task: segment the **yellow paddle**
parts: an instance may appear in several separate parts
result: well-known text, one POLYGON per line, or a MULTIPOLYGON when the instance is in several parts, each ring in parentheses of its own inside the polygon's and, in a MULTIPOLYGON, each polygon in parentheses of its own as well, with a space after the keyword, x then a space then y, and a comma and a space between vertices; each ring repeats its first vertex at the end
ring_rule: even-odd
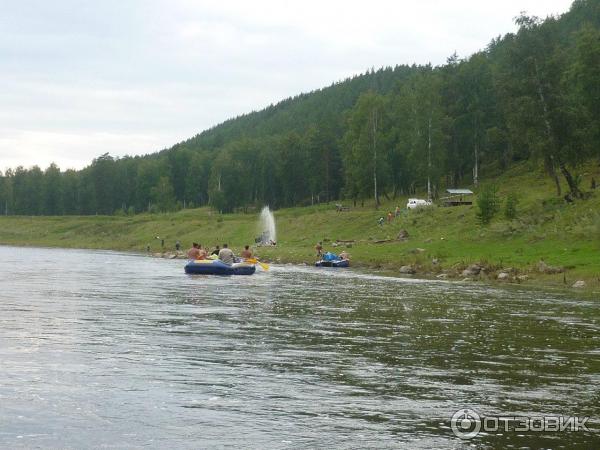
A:
POLYGON ((254 258, 249 258, 244 261, 247 262, 251 264, 259 264, 265 271, 269 270, 269 265, 265 263, 259 261, 258 259, 254 258))

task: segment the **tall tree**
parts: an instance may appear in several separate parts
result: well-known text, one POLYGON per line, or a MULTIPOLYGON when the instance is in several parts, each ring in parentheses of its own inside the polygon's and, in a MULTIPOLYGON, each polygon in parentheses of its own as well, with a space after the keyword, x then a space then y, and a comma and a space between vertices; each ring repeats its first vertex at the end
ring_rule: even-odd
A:
POLYGON ((95 194, 96 206, 96 213, 101 214, 112 214, 117 208, 115 204, 114 197, 115 192, 114 188, 115 184, 115 159, 107 153, 106 153, 93 160, 90 170, 90 176, 93 183, 93 190, 95 194))
POLYGON ((356 104, 350 113, 348 120, 348 127, 345 137, 344 163, 347 174, 347 181, 350 189, 359 195, 364 196, 369 193, 374 197, 376 207, 380 206, 378 174, 387 166, 387 155, 382 146, 382 135, 385 123, 384 97, 370 91, 360 96, 356 104), (371 189, 369 189, 367 180, 370 180, 371 189))
POLYGON ((56 164, 52 163, 46 170, 44 173, 43 192, 44 196, 43 201, 43 213, 46 215, 59 215, 63 214, 62 180, 60 170, 56 164))
POLYGON ((168 177, 163 176, 159 178, 159 179, 156 185, 151 190, 151 197, 158 210, 162 212, 165 212, 174 210, 176 205, 175 195, 173 187, 168 177))

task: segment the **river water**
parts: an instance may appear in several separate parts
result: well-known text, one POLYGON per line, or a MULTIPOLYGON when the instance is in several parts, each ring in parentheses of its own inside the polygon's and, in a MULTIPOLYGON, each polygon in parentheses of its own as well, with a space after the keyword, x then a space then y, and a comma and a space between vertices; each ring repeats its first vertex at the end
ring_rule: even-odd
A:
POLYGON ((600 438, 596 431, 600 414, 600 300, 571 298, 566 294, 395 279, 338 269, 278 266, 250 277, 185 276, 182 261, 155 259, 111 252, 0 247, 0 448, 208 448, 599 448, 600 438), (590 417, 587 432, 486 432, 468 441, 455 437, 449 423, 453 413, 467 407, 481 415, 556 416, 590 417))

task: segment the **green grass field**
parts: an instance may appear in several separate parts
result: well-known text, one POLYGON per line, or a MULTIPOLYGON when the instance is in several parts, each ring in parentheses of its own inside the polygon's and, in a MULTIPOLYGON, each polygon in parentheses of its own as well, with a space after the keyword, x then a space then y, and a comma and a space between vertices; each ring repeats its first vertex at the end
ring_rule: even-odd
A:
MULTIPOLYGON (((260 257, 273 261, 313 264, 315 259, 314 246, 317 241, 323 241, 325 249, 338 252, 346 246, 332 247, 335 240, 354 241, 348 249, 355 266, 375 268, 396 272, 402 265, 414 265, 419 275, 433 276, 447 270, 450 277, 459 277, 464 266, 477 262, 488 266, 490 280, 499 269, 510 267, 527 274, 531 283, 562 286, 583 278, 591 289, 600 288, 600 193, 593 191, 589 199, 570 204, 556 197, 550 180, 536 167, 523 163, 491 181, 498 186, 501 199, 511 191, 519 196, 518 217, 513 220, 504 219, 502 208, 490 225, 482 226, 477 222, 475 205, 450 208, 434 207, 405 212, 391 223, 379 226, 376 220, 399 205, 402 209, 406 203, 405 197, 387 201, 376 211, 372 201, 356 207, 345 201, 350 211, 336 212, 334 202, 310 207, 283 209, 275 212, 278 235, 278 247, 256 249, 260 257), (534 267, 542 259, 549 265, 566 267, 566 274, 547 275, 536 273, 534 267), (408 231, 409 239, 401 242, 395 239, 401 229, 408 231), (389 239, 393 241, 381 243, 375 242, 389 239)), ((0 244, 122 250, 144 252, 149 245, 152 253, 162 251, 157 236, 165 240, 166 250, 172 251, 178 239, 186 249, 193 240, 209 246, 227 242, 237 251, 245 244, 252 244, 261 230, 258 224, 258 214, 238 214, 220 215, 206 207, 167 214, 144 214, 128 217, 111 216, 61 217, 0 217, 0 244)), ((582 187, 589 192, 591 177, 600 180, 600 167, 595 163, 582 168, 582 187)))

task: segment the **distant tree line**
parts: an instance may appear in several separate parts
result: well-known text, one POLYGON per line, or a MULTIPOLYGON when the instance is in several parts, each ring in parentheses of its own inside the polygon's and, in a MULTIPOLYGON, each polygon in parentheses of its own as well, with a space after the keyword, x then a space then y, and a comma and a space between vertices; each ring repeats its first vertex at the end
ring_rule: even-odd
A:
POLYGON ((566 15, 544 19, 522 15, 516 19, 519 31, 493 40, 486 49, 462 60, 453 54, 443 66, 401 66, 372 70, 317 91, 291 98, 260 111, 231 119, 169 149, 148 156, 115 158, 105 153, 83 169, 62 171, 54 164, 42 171, 39 167, 8 169, 0 178, 0 212, 7 214, 32 215, 95 214, 130 214, 208 205, 225 212, 254 205, 268 204, 275 208, 308 204, 342 198, 357 200, 425 191, 434 198, 441 187, 472 183, 477 185, 484 174, 499 173, 517 161, 538 160, 556 186, 557 195, 583 196, 576 172, 579 163, 600 155, 600 2, 596 0, 576 0, 566 15))

